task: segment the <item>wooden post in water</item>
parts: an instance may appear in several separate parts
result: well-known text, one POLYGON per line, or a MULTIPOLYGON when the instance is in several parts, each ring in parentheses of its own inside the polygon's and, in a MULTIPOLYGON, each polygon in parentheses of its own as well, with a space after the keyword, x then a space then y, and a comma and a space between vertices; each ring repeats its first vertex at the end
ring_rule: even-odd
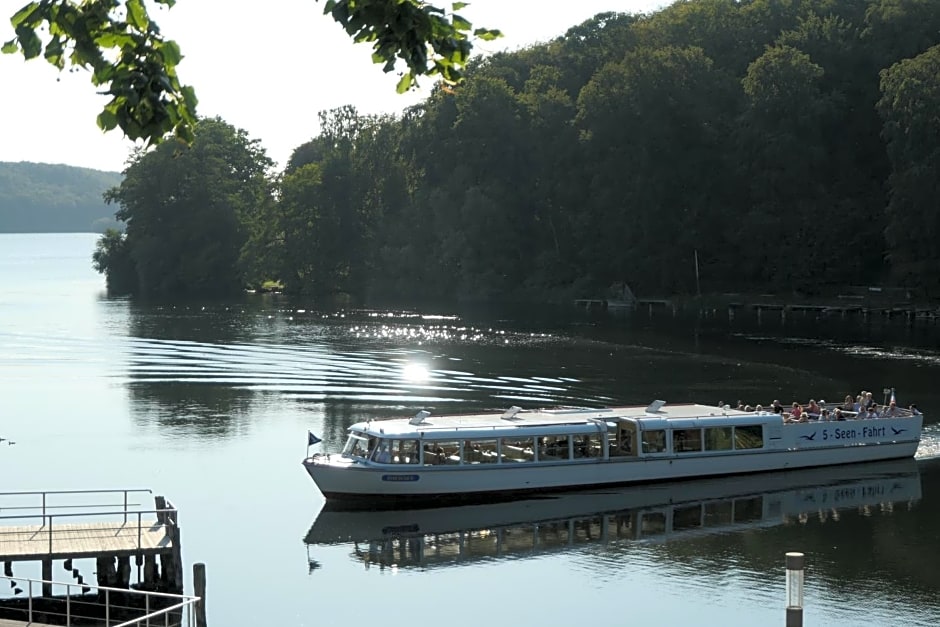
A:
POLYGON ((146 589, 152 589, 152 587, 157 585, 158 575, 158 569, 156 555, 146 555, 144 558, 143 580, 146 586, 146 589))
POLYGON ((116 583, 118 584, 115 586, 123 589, 130 589, 130 579, 132 570, 130 563, 130 556, 123 555, 117 557, 116 583))
POLYGON ((45 597, 52 597, 52 584, 50 583, 53 577, 52 571, 53 569, 53 563, 51 558, 42 560, 42 572, 41 576, 43 580, 42 587, 42 595, 45 597))
POLYGON ((207 627, 206 614, 206 571, 204 563, 194 563, 193 568, 194 594, 201 599, 193 606, 195 611, 196 627, 207 627))

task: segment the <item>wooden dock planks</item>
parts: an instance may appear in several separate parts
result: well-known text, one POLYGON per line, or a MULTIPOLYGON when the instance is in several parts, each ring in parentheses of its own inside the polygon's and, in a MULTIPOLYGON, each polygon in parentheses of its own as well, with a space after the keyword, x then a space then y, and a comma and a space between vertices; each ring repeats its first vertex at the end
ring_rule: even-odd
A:
POLYGON ((155 521, 145 521, 139 526, 136 520, 125 522, 103 522, 83 524, 56 525, 51 530, 45 526, 16 526, 0 527, 0 560, 17 560, 95 557, 101 555, 128 555, 161 553, 172 548, 172 542, 165 526, 155 521))

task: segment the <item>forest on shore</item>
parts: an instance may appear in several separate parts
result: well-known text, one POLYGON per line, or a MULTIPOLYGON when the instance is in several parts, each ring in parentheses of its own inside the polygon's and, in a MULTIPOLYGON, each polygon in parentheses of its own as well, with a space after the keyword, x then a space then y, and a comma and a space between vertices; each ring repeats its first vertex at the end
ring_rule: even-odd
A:
POLYGON ((0 162, 0 233, 52 233, 75 232, 104 233, 106 229, 119 226, 113 211, 105 202, 101 194, 122 181, 121 174, 65 165, 22 162, 0 162))
POLYGON ((359 303, 428 298, 462 300, 553 300, 601 295, 621 283, 644 296, 739 291, 815 294, 844 285, 895 285, 914 289, 920 297, 940 297, 940 115, 940 3, 933 0, 685 0, 648 15, 603 13, 548 42, 474 61, 461 87, 438 89, 424 102, 395 116, 362 116, 351 106, 321 113, 321 135, 297 147, 283 172, 274 172, 260 142, 218 118, 201 120, 191 148, 170 141, 133 157, 121 183, 107 194, 126 230, 109 232, 100 240, 93 260, 113 291, 165 297, 229 293, 276 280, 286 292, 322 297, 341 295, 359 303))

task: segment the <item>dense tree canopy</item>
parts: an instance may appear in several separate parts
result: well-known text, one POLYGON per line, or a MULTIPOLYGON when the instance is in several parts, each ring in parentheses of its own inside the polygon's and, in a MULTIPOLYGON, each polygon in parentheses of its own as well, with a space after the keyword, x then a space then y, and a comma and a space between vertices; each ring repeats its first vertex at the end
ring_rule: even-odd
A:
POLYGON ((297 147, 274 196, 255 206, 250 220, 243 220, 242 284, 257 285, 261 278, 278 279, 286 290, 320 296, 345 294, 358 300, 423 298, 538 299, 598 296, 625 282, 641 295, 739 291, 813 293, 842 286, 895 283, 940 296, 938 184, 940 180, 940 3, 924 0, 685 0, 651 15, 600 14, 550 42, 470 62, 463 87, 452 93, 439 88, 422 104, 393 117, 361 116, 351 106, 323 114, 322 135, 297 147))
POLYGON ((97 270, 106 272, 111 287, 116 290, 155 296, 207 295, 232 293, 242 288, 247 266, 239 260, 249 237, 247 225, 254 225, 255 212, 268 208, 271 190, 268 178, 271 163, 256 140, 216 118, 200 121, 194 141, 190 147, 179 141, 164 142, 153 151, 141 151, 132 159, 121 185, 108 191, 106 200, 121 205, 115 216, 127 225, 123 238, 109 232, 101 239, 95 259, 97 270))

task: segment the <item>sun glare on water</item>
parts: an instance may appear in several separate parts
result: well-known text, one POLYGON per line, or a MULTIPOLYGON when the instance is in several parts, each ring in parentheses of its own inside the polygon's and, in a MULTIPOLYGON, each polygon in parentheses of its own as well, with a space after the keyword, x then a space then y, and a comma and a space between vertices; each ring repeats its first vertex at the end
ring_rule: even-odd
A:
POLYGON ((411 383, 422 383, 428 381, 430 374, 426 366, 422 364, 412 362, 404 365, 402 372, 402 379, 411 383))

